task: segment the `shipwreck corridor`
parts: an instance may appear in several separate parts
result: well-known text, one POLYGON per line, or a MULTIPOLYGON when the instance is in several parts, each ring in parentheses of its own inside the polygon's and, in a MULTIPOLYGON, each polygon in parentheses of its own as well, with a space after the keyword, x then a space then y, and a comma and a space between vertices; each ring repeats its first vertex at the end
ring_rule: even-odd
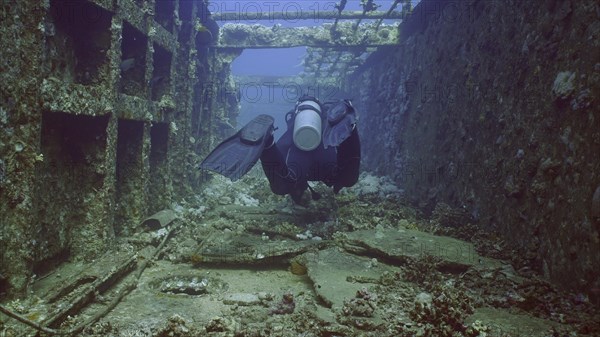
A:
POLYGON ((597 153, 600 149, 598 97, 600 78, 599 52, 583 53, 577 36, 599 37, 598 6, 588 0, 581 6, 549 0, 542 6, 526 1, 489 6, 487 1, 424 0, 414 7, 411 1, 340 0, 326 11, 304 11, 292 18, 302 24, 288 27, 289 12, 255 12, 249 17, 240 13, 214 11, 218 2, 201 0, 52 0, 44 2, 6 2, 0 6, 0 43, 19 47, 2 49, 0 81, 10 84, 0 92, 0 336, 334 336, 445 337, 596 336, 600 334, 598 248, 600 217, 597 153), (335 195, 324 183, 310 184, 323 197, 301 206, 272 192, 259 164, 237 183, 197 168, 203 157, 235 129, 240 110, 239 83, 294 83, 294 94, 320 88, 350 95, 359 111, 363 162, 359 182, 335 195), (305 47, 298 76, 232 75, 232 63, 244 50, 305 47), (441 19, 446 5, 466 9, 470 15, 454 21, 441 19))

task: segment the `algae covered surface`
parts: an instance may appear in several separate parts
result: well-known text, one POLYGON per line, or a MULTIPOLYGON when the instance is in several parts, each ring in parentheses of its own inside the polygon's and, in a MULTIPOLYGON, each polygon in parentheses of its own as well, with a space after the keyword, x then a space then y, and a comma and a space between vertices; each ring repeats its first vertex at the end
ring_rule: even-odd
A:
MULTIPOLYGON (((36 282, 28 298, 7 303, 7 307, 36 322, 46 322, 74 300, 90 284, 112 272, 125 262, 133 261, 121 276, 97 290, 92 301, 55 322, 54 328, 68 330, 105 308, 141 270, 136 287, 96 323, 84 329, 80 336, 555 336, 594 335, 598 333, 599 314, 585 296, 560 291, 538 276, 514 270, 519 257, 510 250, 510 245, 490 235, 485 236, 472 228, 474 219, 441 205, 433 217, 419 212, 407 202, 403 192, 387 179, 364 174, 356 186, 335 196, 324 186, 315 186, 325 196, 319 201, 307 201, 307 207, 294 205, 291 200, 271 195, 266 179, 252 172, 236 184, 216 175, 201 193, 171 207, 176 220, 165 225, 141 226, 132 235, 122 238, 111 253, 89 264, 68 262, 36 282), (154 259, 151 254, 162 241, 166 242, 154 259), (443 224, 453 218, 452 227, 443 224)), ((7 336, 35 335, 34 331, 2 315, 1 332, 7 336)))
MULTIPOLYGON (((220 26, 208 15, 209 1, 86 0, 82 1, 4 1, 0 6, 0 79, 0 309, 0 336, 561 336, 600 336, 598 256, 600 225, 599 125, 600 49, 600 5, 595 1, 423 1, 404 22, 336 22, 297 28, 229 23, 220 26), (289 47, 309 45, 298 83, 349 92, 359 113, 363 171, 358 184, 335 195, 323 185, 313 186, 323 197, 315 201, 306 193, 300 207, 284 197, 273 195, 259 166, 236 183, 197 169, 201 157, 232 132, 242 99, 237 81, 266 82, 276 78, 259 76, 231 77, 231 64, 247 48, 289 47), (452 19, 437 4, 450 4, 446 9, 466 10, 452 19)), ((372 0, 360 2, 364 9, 378 7, 372 0)), ((337 4, 340 16, 346 0, 337 4)))

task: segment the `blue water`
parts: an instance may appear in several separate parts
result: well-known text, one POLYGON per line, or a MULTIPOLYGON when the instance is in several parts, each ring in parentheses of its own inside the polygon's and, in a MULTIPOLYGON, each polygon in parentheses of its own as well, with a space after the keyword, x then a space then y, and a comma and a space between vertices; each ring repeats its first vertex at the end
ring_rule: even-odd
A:
POLYGON ((263 86, 253 85, 246 85, 244 90, 244 86, 240 89, 241 95, 241 104, 240 113, 237 120, 238 129, 255 117, 260 114, 269 114, 275 118, 275 139, 277 139, 286 131, 285 114, 289 111, 294 108, 296 97, 295 93, 289 90, 278 87, 262 85, 263 86))
MULTIPOLYGON (((231 67, 233 75, 284 76, 290 76, 288 83, 282 83, 283 87, 276 87, 271 84, 251 83, 236 83, 241 99, 240 113, 237 120, 237 130, 257 115, 263 113, 269 114, 275 118, 275 126, 279 128, 275 132, 276 139, 283 134, 286 128, 285 121, 285 114, 294 107, 296 100, 304 93, 315 96, 323 101, 335 98, 350 98, 329 89, 313 88, 299 88, 294 83, 293 77, 299 75, 304 69, 301 63, 306 53, 306 47, 276 49, 245 49, 240 56, 233 61, 231 67)), ((321 25, 325 23, 333 23, 332 19, 320 19, 316 14, 314 19, 306 20, 294 20, 296 13, 303 12, 315 13, 320 12, 335 12, 335 6, 338 1, 283 1, 234 1, 212 2, 210 10, 214 12, 235 12, 247 20, 236 22, 248 24, 258 24, 269 26, 279 24, 285 27, 310 26, 321 25), (280 11, 289 13, 289 20, 252 20, 252 13, 267 13, 280 11)), ((347 2, 345 11, 358 11, 362 9, 358 0, 347 2)), ((376 1, 381 4, 380 11, 387 11, 392 1, 376 1)), ((413 0, 413 6, 417 4, 419 0, 413 0)), ((222 24, 227 22, 218 22, 222 24)))

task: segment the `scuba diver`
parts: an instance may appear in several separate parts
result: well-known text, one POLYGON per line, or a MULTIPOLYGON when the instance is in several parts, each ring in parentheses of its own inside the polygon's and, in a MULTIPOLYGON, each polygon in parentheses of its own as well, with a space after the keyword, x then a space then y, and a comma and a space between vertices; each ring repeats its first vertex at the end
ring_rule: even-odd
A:
POLYGON ((311 188, 307 181, 320 181, 333 188, 335 195, 344 187, 351 187, 358 181, 360 160, 360 142, 356 125, 357 119, 356 111, 348 99, 321 104, 315 97, 304 95, 297 102, 294 109, 288 112, 285 118, 287 126, 286 132, 275 142, 273 135, 274 129, 274 118, 265 114, 258 115, 235 134, 218 145, 201 163, 200 168, 210 170, 236 181, 248 172, 260 158, 263 170, 269 182, 272 192, 279 195, 289 194, 296 204, 300 204, 305 190, 310 189, 313 201, 319 199, 320 195, 311 188))

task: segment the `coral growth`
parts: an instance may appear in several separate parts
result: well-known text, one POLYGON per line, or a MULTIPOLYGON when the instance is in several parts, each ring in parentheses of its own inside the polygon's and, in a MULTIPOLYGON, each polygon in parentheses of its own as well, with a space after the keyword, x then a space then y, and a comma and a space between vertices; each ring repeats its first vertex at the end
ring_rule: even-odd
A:
POLYGON ((425 332, 424 336, 430 336, 451 337, 456 332, 464 333, 467 327, 463 322, 468 315, 473 313, 473 308, 469 299, 462 293, 442 288, 432 295, 431 303, 417 300, 413 308, 410 312, 411 319, 422 324, 425 332))
POLYGON ((372 293, 365 287, 357 291, 356 297, 349 300, 344 301, 344 305, 342 309, 342 313, 347 316, 366 317, 373 317, 374 312, 376 308, 376 295, 372 293))
POLYGON ((296 304, 295 304, 294 300, 294 296, 291 292, 287 292, 282 295, 282 300, 275 305, 271 308, 270 313, 272 315, 281 315, 290 314, 294 312, 296 304))

